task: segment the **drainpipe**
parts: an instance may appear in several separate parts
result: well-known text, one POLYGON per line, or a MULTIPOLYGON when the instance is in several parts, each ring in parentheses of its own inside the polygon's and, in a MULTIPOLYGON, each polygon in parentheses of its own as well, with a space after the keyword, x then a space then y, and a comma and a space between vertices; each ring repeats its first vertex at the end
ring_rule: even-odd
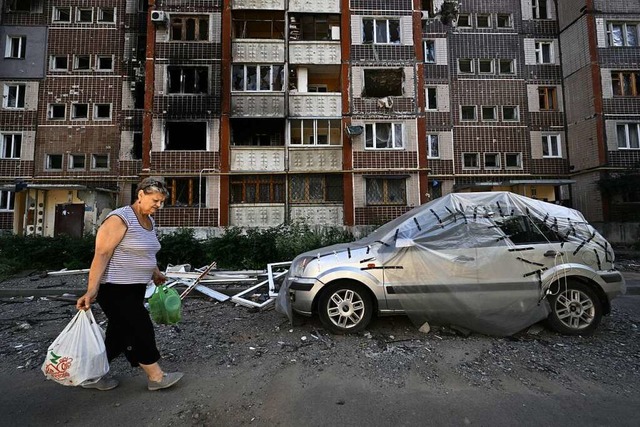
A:
POLYGON ((151 20, 151 15, 156 7, 156 0, 148 0, 147 22, 146 33, 146 45, 144 99, 143 131, 142 152, 142 170, 143 174, 150 174, 151 162, 150 154, 152 146, 153 107, 155 80, 155 44, 156 30, 155 25, 151 20))

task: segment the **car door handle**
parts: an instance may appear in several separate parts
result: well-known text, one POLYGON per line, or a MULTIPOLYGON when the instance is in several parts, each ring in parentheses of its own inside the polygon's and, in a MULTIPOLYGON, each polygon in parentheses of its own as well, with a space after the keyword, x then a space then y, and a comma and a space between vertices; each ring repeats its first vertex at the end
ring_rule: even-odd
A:
POLYGON ((562 252, 558 252, 553 250, 549 250, 543 254, 545 255, 543 256, 547 257, 551 257, 562 256, 563 254, 562 252))

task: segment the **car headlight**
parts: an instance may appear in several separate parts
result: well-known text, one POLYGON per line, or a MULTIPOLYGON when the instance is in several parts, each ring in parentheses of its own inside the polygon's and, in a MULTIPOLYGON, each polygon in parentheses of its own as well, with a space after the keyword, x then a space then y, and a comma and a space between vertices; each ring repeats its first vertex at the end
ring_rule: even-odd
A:
POLYGON ((291 276, 296 277, 304 277, 304 272, 307 266, 315 257, 311 256, 301 257, 301 258, 297 259, 291 267, 290 272, 291 276))

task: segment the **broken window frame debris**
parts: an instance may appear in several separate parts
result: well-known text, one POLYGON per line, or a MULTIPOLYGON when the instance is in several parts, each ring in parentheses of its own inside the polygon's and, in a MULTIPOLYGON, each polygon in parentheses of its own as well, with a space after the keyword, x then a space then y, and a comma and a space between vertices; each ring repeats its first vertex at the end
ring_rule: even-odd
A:
POLYGON ((337 41, 340 37, 340 15, 332 14, 291 14, 289 17, 289 41, 337 41))
POLYGON ((12 59, 25 59, 26 55, 26 45, 27 40, 26 36, 22 35, 7 35, 6 41, 5 58, 12 59))

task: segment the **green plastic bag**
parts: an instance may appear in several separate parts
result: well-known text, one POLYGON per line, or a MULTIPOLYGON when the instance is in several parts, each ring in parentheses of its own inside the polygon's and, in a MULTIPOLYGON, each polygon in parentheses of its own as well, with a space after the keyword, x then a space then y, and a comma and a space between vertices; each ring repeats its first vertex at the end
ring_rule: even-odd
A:
POLYGON ((181 319, 181 302, 182 302, 178 293, 175 289, 166 287, 165 285, 158 285, 153 294, 149 299, 149 309, 152 319, 159 324, 177 324, 181 319))

